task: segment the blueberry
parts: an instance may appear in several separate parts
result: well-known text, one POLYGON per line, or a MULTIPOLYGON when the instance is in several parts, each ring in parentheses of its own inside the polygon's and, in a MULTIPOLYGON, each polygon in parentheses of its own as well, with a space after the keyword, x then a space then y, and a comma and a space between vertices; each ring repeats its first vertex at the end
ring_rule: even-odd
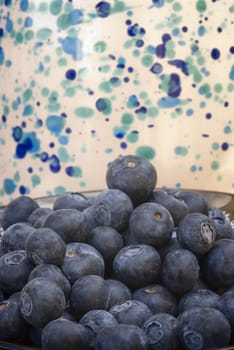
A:
POLYGON ((24 319, 20 311, 19 303, 19 299, 18 295, 11 294, 12 296, 0 302, 0 341, 22 341, 26 336, 29 329, 29 325, 27 323, 24 319))
POLYGON ((86 196, 81 193, 77 192, 67 192, 58 196, 55 200, 53 204, 53 210, 66 209, 76 209, 80 211, 82 211, 88 207, 91 203, 91 202, 86 196))
POLYGON ((149 345, 148 350, 179 350, 179 342, 177 334, 177 319, 173 316, 169 314, 165 313, 157 313, 146 320, 142 327, 142 328, 146 335, 148 340, 149 345))
POLYGON ((25 249, 25 243, 26 239, 31 232, 33 231, 33 227, 26 223, 17 223, 10 226, 5 230, 1 240, 1 245, 4 253, 11 252, 9 251, 20 250, 25 249))
POLYGON ((172 237, 167 245, 160 248, 158 248, 158 251, 162 260, 163 260, 167 253, 173 250, 182 248, 176 236, 173 237, 173 234, 172 237))
POLYGON ((159 254, 155 248, 149 245, 143 244, 139 244, 137 245, 131 245, 123 247, 117 254, 114 259, 113 264, 113 271, 116 278, 125 284, 131 289, 143 287, 155 281, 159 274, 161 266, 161 259, 159 254))
POLYGON ((206 254, 211 248, 214 244, 216 239, 216 230, 214 225, 211 219, 206 215, 199 213, 189 213, 180 221, 177 232, 177 238, 182 247, 191 251, 198 256, 206 254))
POLYGON ((3 293, 0 289, 0 302, 4 300, 5 298, 3 293))
POLYGON ((93 203, 94 214, 94 218, 96 226, 109 226, 115 229, 119 232, 124 231, 128 226, 130 216, 133 210, 133 205, 131 200, 127 194, 122 191, 118 189, 108 189, 101 192, 97 195, 94 205, 93 203))
POLYGON ((62 271, 58 266, 50 264, 40 264, 35 267, 31 272, 28 278, 28 282, 35 278, 42 277, 47 278, 54 282, 58 284, 61 289, 62 289, 67 300, 68 300, 70 296, 71 286, 68 280, 65 276, 62 271))
POLYGON ((140 327, 142 326, 144 322, 152 316, 152 313, 148 306, 144 303, 138 300, 129 300, 116 304, 109 309, 109 312, 116 318, 119 323, 126 324, 134 324, 140 327))
POLYGON ((231 289, 226 291, 219 297, 217 305, 217 308, 225 315, 229 322, 231 327, 232 339, 232 343, 231 341, 232 345, 234 341, 234 289, 231 289))
POLYGON ((211 289, 220 289, 229 287, 234 284, 234 263, 233 265, 234 257, 234 240, 228 239, 221 239, 216 241, 214 245, 204 257, 201 265, 201 269, 203 277, 205 281, 211 289))
POLYGON ((37 277, 26 283, 20 293, 20 309, 23 316, 26 321, 32 326, 37 328, 41 328, 45 326, 48 322, 61 316, 66 307, 66 301, 65 296, 62 290, 58 285, 58 284, 47 278, 37 277))
POLYGON ((201 213, 205 215, 208 215, 208 211, 209 207, 208 204, 203 195, 202 195, 196 191, 186 190, 180 190, 175 193, 175 197, 179 199, 184 201, 188 208, 190 213, 201 213))
POLYGON ((139 326, 133 325, 118 324, 117 326, 107 327, 103 328, 98 334, 96 338, 95 350, 108 350, 112 349, 117 350, 148 350, 148 345, 147 338, 143 330, 139 326))
POLYGON ((123 240, 121 236, 118 232, 118 231, 111 227, 103 226, 97 226, 90 232, 89 236, 88 243, 94 247, 100 252, 103 257, 105 264, 106 270, 109 274, 112 270, 112 268, 113 260, 115 256, 123 247, 123 240))
POLYGON ((44 207, 40 207, 36 209, 29 215, 29 216, 27 220, 28 223, 35 228, 39 228, 44 221, 47 215, 48 215, 54 211, 50 208, 44 207))
POLYGON ((100 276, 96 275, 85 275, 76 280, 74 284, 72 285, 70 301, 70 308, 71 314, 75 317, 78 322, 82 316, 86 313, 91 310, 100 309, 106 310, 108 303, 109 289, 106 284, 104 279, 100 276))
POLYGON ((39 204, 34 200, 30 197, 21 195, 23 196, 18 197, 14 199, 8 204, 6 206, 3 212, 1 225, 5 231, 7 228, 13 224, 20 222, 26 222, 28 218, 33 211, 39 207, 39 204))
POLYGON ((197 280, 199 276, 199 271, 200 269, 198 261, 195 255, 190 251, 186 249, 177 249, 173 250, 166 255, 163 261, 162 266, 161 276, 163 285, 171 291, 177 295, 181 295, 192 289, 197 280))
POLYGON ((173 219, 175 226, 179 226, 178 225, 180 221, 184 216, 188 214, 189 210, 185 202, 173 196, 173 195, 162 189, 158 189, 154 191, 150 197, 149 201, 155 203, 160 204, 168 209, 173 219))
POLYGON ((132 295, 132 294, 129 288, 124 284, 118 280, 108 278, 110 279, 105 279, 105 283, 107 288, 108 288, 108 300, 107 309, 108 309, 117 304, 125 301, 131 299, 132 295))
POLYGON ((178 322, 178 335, 183 349, 188 350, 194 349, 198 350, 213 349, 220 348, 228 345, 230 340, 231 334, 231 330, 230 325, 227 319, 223 313, 218 310, 214 308, 206 307, 196 307, 187 310, 181 313, 177 318, 178 322))
POLYGON ((69 281, 71 285, 79 278, 84 275, 98 275, 104 277, 105 269, 105 265, 104 260, 102 256, 96 248, 86 243, 81 243, 76 242, 72 243, 68 243, 66 246, 66 254, 62 264, 61 268, 64 274, 69 281))
POLYGON ((130 217, 129 224, 129 228, 134 238, 140 243, 148 244, 154 246, 155 248, 159 248, 168 244, 172 236, 172 233, 174 229, 174 222, 171 215, 167 209, 163 206, 159 204, 155 203, 144 203, 135 208, 130 217))
POLYGON ((91 330, 76 322, 61 318, 57 318, 59 319, 52 320, 44 327, 42 331, 41 338, 42 348, 48 350, 78 350, 76 349, 83 350, 87 350, 91 348, 90 344, 92 338, 92 334, 91 330))
POLYGON ((91 328, 95 336, 104 328, 107 327, 117 326, 118 322, 114 315, 113 315, 108 311, 100 309, 96 309, 98 310, 91 310, 84 314, 79 321, 79 324, 91 328))
POLYGON ((25 244, 25 248, 27 255, 32 261, 36 265, 43 264, 52 264, 60 266, 64 259, 66 251, 66 245, 62 238, 53 230, 49 228, 43 227, 42 228, 34 229, 27 238, 25 244))
POLYGON ((46 217, 43 226, 50 228, 60 235, 63 240, 67 243, 72 242, 86 242, 88 237, 87 225, 84 214, 82 212, 75 209, 60 209, 55 211, 54 211, 46 217))
POLYGON ((181 313, 186 310, 195 307, 208 307, 217 308, 219 296, 217 293, 209 289, 202 289, 194 291, 190 291, 184 294, 179 301, 178 306, 178 313, 181 313))
POLYGON ((213 207, 210 207, 209 210, 208 215, 209 217, 212 221, 215 227, 216 231, 216 240, 224 238, 228 238, 233 239, 234 236, 233 235, 231 222, 228 219, 225 214, 221 209, 213 207))
POLYGON ((160 313, 167 313, 172 315, 173 316, 177 316, 177 300, 174 294, 169 291, 165 286, 158 284, 153 284, 147 286, 143 288, 140 288, 134 291, 132 295, 132 299, 139 300, 146 304, 149 308, 153 314, 160 313))
POLYGON ((152 192, 155 188, 157 181, 157 172, 154 166, 145 158, 133 155, 127 155, 125 156, 120 156, 118 157, 108 164, 108 167, 106 173, 106 181, 108 188, 119 189, 128 194, 132 201, 135 206, 145 202, 148 200, 152 192))
POLYGON ((25 250, 18 250, 7 253, 0 257, 0 287, 1 291, 8 295, 20 291, 24 286, 28 279, 29 275, 35 266, 27 256, 25 250))

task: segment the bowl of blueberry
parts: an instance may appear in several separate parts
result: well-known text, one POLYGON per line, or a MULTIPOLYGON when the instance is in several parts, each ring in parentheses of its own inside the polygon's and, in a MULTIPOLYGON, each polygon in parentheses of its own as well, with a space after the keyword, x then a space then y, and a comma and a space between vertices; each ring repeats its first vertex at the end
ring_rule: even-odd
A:
POLYGON ((181 350, 234 349, 234 271, 234 253, 233 196, 229 194, 183 189, 157 188, 158 170, 145 158, 133 155, 125 155, 118 157, 109 163, 106 170, 106 188, 96 192, 67 192, 60 195, 37 199, 24 195, 17 197, 0 210, 1 235, 0 248, 0 349, 91 350, 181 350))

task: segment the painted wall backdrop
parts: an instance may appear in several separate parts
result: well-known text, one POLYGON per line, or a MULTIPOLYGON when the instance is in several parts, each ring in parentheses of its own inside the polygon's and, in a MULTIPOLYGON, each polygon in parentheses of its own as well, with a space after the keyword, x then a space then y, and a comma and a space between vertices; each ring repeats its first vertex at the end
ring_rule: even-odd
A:
POLYGON ((158 170, 158 186, 177 187, 234 192, 234 137, 233 133, 234 111, 234 0, 125 0, 96 1, 92 0, 49 1, 35 0, 0 0, 0 204, 6 204, 13 198, 23 194, 39 197, 70 191, 86 191, 106 188, 105 177, 107 164, 120 154, 135 154, 151 160, 158 170))

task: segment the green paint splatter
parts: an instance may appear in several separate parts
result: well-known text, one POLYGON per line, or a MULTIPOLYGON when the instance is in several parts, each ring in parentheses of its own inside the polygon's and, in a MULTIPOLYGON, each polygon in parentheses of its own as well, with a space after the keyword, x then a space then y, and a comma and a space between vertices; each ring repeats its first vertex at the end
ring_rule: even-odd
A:
POLYGON ((41 180, 40 176, 39 176, 35 174, 33 176, 32 174, 31 181, 33 187, 34 187, 38 186, 41 182, 41 180))
POLYGON ((177 2, 175 3, 174 3, 172 7, 174 11, 181 11, 182 9, 182 7, 181 3, 177 2))
POLYGON ((102 41, 99 41, 95 43, 94 46, 94 51, 97 53, 102 53, 106 50, 107 46, 106 42, 102 41))
POLYGON ((196 3, 196 8, 198 11, 199 12, 205 12, 207 8, 206 1, 204 0, 198 0, 196 3))
POLYGON ((68 29, 68 28, 70 24, 69 18, 68 14, 64 14, 60 15, 57 19, 57 25, 59 29, 60 30, 64 30, 68 29))
POLYGON ((39 29, 36 35, 38 40, 42 40, 42 41, 44 40, 45 41, 49 39, 52 34, 52 30, 49 28, 43 28, 39 29))
POLYGON ((99 89, 104 92, 107 93, 111 93, 112 91, 111 85, 109 81, 105 81, 99 84, 99 89))
POLYGON ((66 188, 62 186, 58 186, 54 188, 54 191, 55 195, 59 195, 64 193, 65 191, 66 193, 66 188))
POLYGON ((72 177, 78 178, 82 177, 82 169, 80 167, 76 166, 75 165, 72 169, 72 177))
POLYGON ((65 163, 71 161, 71 159, 68 153, 66 148, 64 147, 60 147, 58 150, 58 155, 61 162, 65 163))
POLYGON ((25 33, 25 40, 28 41, 32 40, 34 37, 34 32, 31 30, 27 30, 25 33))
POLYGON ((49 93, 49 89, 45 87, 46 88, 42 88, 41 91, 41 95, 44 97, 48 97, 49 93))
POLYGON ((32 97, 32 90, 30 89, 28 89, 24 91, 23 95, 23 99, 24 103, 25 103, 31 99, 32 97))
POLYGON ((48 10, 48 3, 46 2, 41 2, 39 5, 38 11, 42 13, 46 13, 48 10))
POLYGON ((159 112, 158 108, 154 107, 149 107, 147 112, 148 116, 153 117, 157 117, 159 113, 159 112))
POLYGON ((222 84, 218 83, 217 82, 214 86, 214 90, 217 94, 218 93, 222 92, 223 89, 222 84))
POLYGON ((155 158, 156 154, 155 149, 150 146, 140 146, 136 149, 135 154, 138 156, 143 157, 149 160, 153 160, 155 158))
POLYGON ((62 6, 62 1, 52 1, 50 5, 50 13, 55 16, 56 16, 61 12, 62 6))
POLYGON ((121 118, 121 120, 122 124, 127 125, 131 125, 129 124, 133 123, 134 119, 134 116, 132 114, 128 113, 124 113, 121 118))
POLYGON ((94 116, 94 114, 95 114, 93 109, 88 107, 79 107, 77 108, 76 108, 74 112, 76 116, 81 118, 86 119, 94 116))
POLYGON ((128 134, 126 138, 127 142, 131 143, 135 143, 138 142, 139 136, 139 134, 134 132, 132 132, 128 134))
POLYGON ((213 161, 211 164, 211 169, 215 171, 220 168, 218 167, 220 166, 218 161, 213 161))
POLYGON ((152 65, 153 61, 153 56, 151 55, 145 55, 144 57, 143 55, 141 62, 144 67, 150 67, 152 65))
POLYGON ((16 44, 21 44, 22 43, 24 38, 22 32, 18 32, 17 34, 16 32, 15 43, 16 44))
POLYGON ((177 146, 174 151, 176 155, 182 156, 186 156, 188 154, 188 150, 187 147, 181 146, 177 146))
POLYGON ((67 59, 62 57, 63 58, 59 58, 58 62, 58 66, 63 67, 67 66, 67 59))

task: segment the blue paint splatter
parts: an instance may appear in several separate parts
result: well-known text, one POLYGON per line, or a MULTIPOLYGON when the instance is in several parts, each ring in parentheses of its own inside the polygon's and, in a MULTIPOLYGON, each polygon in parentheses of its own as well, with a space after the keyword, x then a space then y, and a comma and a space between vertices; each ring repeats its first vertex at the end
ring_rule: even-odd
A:
POLYGON ((104 18, 109 16, 111 11, 111 7, 110 3, 105 1, 100 1, 102 2, 97 3, 95 7, 96 13, 97 11, 98 16, 104 18))
POLYGON ((162 35, 162 40, 165 45, 166 43, 166 42, 171 40, 171 35, 167 33, 166 33, 162 35))
POLYGON ((198 32, 199 36, 203 36, 205 34, 206 30, 204 26, 202 24, 200 27, 199 25, 198 32))
POLYGON ((137 23, 135 23, 135 24, 128 27, 127 32, 128 36, 133 37, 135 37, 138 33, 138 31, 139 27, 137 23))
POLYGON ((27 153, 33 153, 38 151, 40 147, 40 142, 36 137, 36 136, 35 132, 30 132, 25 134, 22 142, 17 144, 15 157, 18 158, 23 158, 25 157, 27 153))
POLYGON ((19 187, 19 191, 21 195, 24 195, 30 193, 30 192, 29 188, 25 187, 26 186, 22 185, 19 187))
POLYGON ((157 57, 160 58, 164 58, 166 54, 166 48, 164 44, 160 44, 156 47, 155 51, 157 52, 155 52, 157 57))
POLYGON ((71 69, 67 70, 65 75, 68 80, 74 80, 76 77, 76 71, 74 69, 71 69))
POLYGON ((140 103, 138 100, 136 95, 131 95, 128 100, 128 106, 131 108, 137 107, 141 104, 140 103))
POLYGON ((8 33, 11 33, 13 30, 13 21, 10 19, 9 14, 9 12, 6 17, 6 23, 5 28, 8 33))
POLYGON ((159 107, 164 108, 172 108, 176 106, 181 104, 181 100, 177 98, 175 98, 168 96, 169 97, 164 97, 158 100, 158 103, 159 107))
POLYGON ((33 25, 33 21, 31 17, 26 17, 24 23, 24 27, 27 28, 31 27, 33 25))
POLYGON ((158 75, 159 74, 163 71, 163 67, 162 64, 158 63, 154 63, 150 69, 151 72, 158 75))
POLYGON ((23 116, 27 116, 31 115, 33 111, 33 107, 30 105, 26 105, 24 108, 23 112, 23 116))
POLYGON ((118 68, 124 69, 125 67, 125 61, 126 61, 124 57, 120 57, 118 60, 117 67, 118 68))
POLYGON ((4 51, 2 46, 0 46, 0 65, 3 65, 5 56, 4 51))
POLYGON ((58 140, 60 144, 65 145, 67 145, 69 140, 70 139, 66 136, 64 135, 60 135, 62 136, 59 136, 58 140))
POLYGON ((211 51, 211 57, 215 60, 219 59, 220 55, 220 50, 216 48, 213 48, 211 51))
POLYGON ((82 23, 83 21, 84 15, 82 11, 78 9, 75 9, 71 11, 68 15, 68 21, 70 25, 77 25, 82 23))
POLYGON ((20 7, 21 11, 26 12, 28 9, 29 4, 28 0, 21 0, 20 3, 20 7))
POLYGON ((229 75, 229 78, 232 80, 234 80, 234 65, 232 65, 229 75))
POLYGON ((146 114, 147 112, 147 108, 143 106, 142 106, 134 111, 136 112, 134 113, 139 114, 146 114))
POLYGON ((5 193, 9 195, 10 195, 14 192, 16 188, 16 184, 15 183, 12 179, 6 178, 5 180, 4 178, 3 188, 5 193))
POLYGON ((49 159, 49 164, 50 170, 54 173, 55 173, 59 172, 61 168, 60 164, 60 160, 59 159, 56 155, 52 155, 49 159))
POLYGON ((18 142, 21 140, 23 133, 21 128, 19 127, 13 127, 12 130, 12 136, 15 141, 18 142))
POLYGON ((184 74, 188 76, 189 74, 188 66, 187 62, 183 61, 185 60, 177 59, 172 60, 168 61, 169 64, 176 67, 177 68, 179 68, 184 74))
POLYGON ((178 74, 174 73, 173 72, 170 76, 168 91, 168 96, 173 97, 178 97, 180 95, 181 91, 181 87, 180 76, 178 74))
POLYGON ((4 29, 2 28, 0 28, 0 38, 3 38, 4 34, 4 29))
POLYGON ((160 8, 164 6, 164 0, 152 0, 153 5, 158 8, 160 8))
POLYGON ((65 118, 59 116, 53 115, 51 115, 47 117, 46 122, 46 126, 51 132, 57 136, 59 135, 59 134, 63 129, 65 125, 65 118))
POLYGON ((75 37, 67 37, 64 39, 59 39, 59 43, 60 42, 65 53, 72 56, 72 57, 75 61, 79 61, 83 59, 82 45, 82 41, 79 38, 75 37))

